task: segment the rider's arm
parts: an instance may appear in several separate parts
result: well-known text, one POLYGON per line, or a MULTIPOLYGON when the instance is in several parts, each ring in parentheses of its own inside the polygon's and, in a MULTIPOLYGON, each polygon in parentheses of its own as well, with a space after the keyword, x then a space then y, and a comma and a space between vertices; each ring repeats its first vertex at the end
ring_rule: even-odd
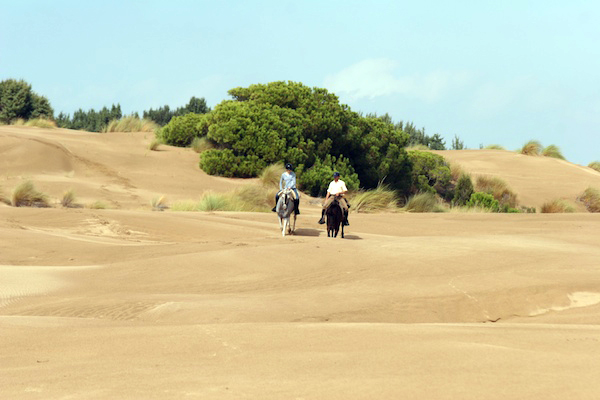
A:
POLYGON ((282 175, 281 174, 279 185, 280 191, 283 190, 284 174, 283 172, 282 175))

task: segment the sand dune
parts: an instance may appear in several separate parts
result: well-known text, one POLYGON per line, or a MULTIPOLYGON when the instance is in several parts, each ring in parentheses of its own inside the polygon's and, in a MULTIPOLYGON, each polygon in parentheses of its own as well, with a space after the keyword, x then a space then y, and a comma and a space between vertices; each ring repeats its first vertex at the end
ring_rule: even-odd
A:
MULTIPOLYGON (((318 220, 319 206, 305 201, 296 236, 282 238, 272 213, 235 213, 151 212, 150 198, 163 194, 171 200, 196 199, 206 190, 227 191, 249 181, 210 177, 197 168, 197 153, 164 145, 159 153, 145 150, 152 137, 144 134, 105 134, 0 126, 0 186, 6 194, 25 177, 56 200, 68 188, 73 188, 84 205, 100 199, 112 205, 112 210, 0 207, 0 387, 3 398, 34 399, 92 398, 329 399, 413 398, 453 399, 596 398, 600 388, 597 378, 600 362, 600 214, 353 214, 346 239, 328 239, 318 220)), ((573 199, 589 185, 600 187, 600 174, 566 162, 493 151, 448 151, 443 154, 474 174, 496 174, 508 182, 526 205, 537 205, 556 197, 573 199)))

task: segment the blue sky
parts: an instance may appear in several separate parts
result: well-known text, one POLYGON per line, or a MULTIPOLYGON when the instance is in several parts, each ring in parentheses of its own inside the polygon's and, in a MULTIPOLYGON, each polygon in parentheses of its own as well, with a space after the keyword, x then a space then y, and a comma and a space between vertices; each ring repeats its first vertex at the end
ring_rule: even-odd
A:
POLYGON ((174 108, 186 104, 191 96, 204 97, 211 107, 228 98, 227 91, 234 87, 286 79, 329 89, 356 112, 390 114, 394 121, 410 121, 430 134, 440 133, 449 147, 455 134, 470 148, 497 143, 513 151, 531 139, 559 146, 568 161, 585 165, 600 158, 600 2, 594 1, 369 1, 134 1, 0 0, 0 80, 11 78, 27 80, 37 93, 47 96, 57 113, 121 104, 126 113, 168 105, 174 108))

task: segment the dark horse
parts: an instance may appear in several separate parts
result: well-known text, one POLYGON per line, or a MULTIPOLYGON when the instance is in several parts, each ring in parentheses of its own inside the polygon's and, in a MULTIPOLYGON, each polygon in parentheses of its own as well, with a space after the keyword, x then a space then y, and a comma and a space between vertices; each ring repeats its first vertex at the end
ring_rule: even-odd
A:
POLYGON ((344 238, 344 227, 342 222, 344 218, 342 209, 338 201, 338 197, 336 197, 329 206, 326 211, 327 221, 327 233, 328 237, 337 237, 341 224, 341 238, 344 238))

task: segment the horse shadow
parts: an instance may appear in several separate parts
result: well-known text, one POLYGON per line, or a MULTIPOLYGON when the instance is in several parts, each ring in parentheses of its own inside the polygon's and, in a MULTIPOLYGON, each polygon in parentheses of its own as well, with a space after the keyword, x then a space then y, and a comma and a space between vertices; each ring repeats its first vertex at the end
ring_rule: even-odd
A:
POLYGON ((298 228, 294 231, 294 235, 297 236, 316 237, 320 236, 322 232, 321 231, 317 229, 307 228, 298 228))

